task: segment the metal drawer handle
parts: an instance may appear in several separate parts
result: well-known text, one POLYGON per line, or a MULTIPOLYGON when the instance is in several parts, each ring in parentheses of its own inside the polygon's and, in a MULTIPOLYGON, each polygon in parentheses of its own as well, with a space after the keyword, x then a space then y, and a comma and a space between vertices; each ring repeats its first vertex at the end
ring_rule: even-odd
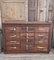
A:
POLYGON ((12 28, 12 29, 9 30, 11 31, 16 31, 16 28, 12 28))
POLYGON ((43 35, 39 34, 38 36, 46 36, 42 34, 43 35))
POLYGON ((37 48, 41 48, 39 49, 44 48, 46 47, 43 47, 37 46, 37 48))
POLYGON ((42 30, 46 30, 47 29, 41 28, 38 29, 44 31, 42 30))
POLYGON ((11 37, 12 38, 17 36, 15 35, 13 35, 9 37, 11 37))
POLYGON ((39 43, 43 43, 43 41, 39 41, 39 43))
POLYGON ((16 49, 16 47, 12 47, 10 48, 16 49))
POLYGON ((9 41, 12 43, 16 43, 16 41, 9 41))

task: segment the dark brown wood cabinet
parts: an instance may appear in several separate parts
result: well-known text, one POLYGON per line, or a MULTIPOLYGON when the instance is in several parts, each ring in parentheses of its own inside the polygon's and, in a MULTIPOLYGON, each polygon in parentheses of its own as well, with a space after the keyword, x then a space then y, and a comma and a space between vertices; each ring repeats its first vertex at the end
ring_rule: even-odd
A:
POLYGON ((52 27, 50 23, 39 23, 33 22, 35 23, 16 23, 18 24, 14 23, 3 23, 3 27, 4 39, 4 52, 7 53, 24 53, 22 52, 27 53, 33 52, 31 53, 38 52, 49 52, 51 48, 51 33, 52 29, 51 31, 52 27))

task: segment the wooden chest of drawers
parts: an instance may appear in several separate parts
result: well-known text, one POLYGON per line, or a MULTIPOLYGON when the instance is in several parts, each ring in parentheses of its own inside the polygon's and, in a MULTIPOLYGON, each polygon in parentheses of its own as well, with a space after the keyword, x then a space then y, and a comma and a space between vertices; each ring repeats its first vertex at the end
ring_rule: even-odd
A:
POLYGON ((3 23, 3 28, 4 42, 4 52, 7 53, 24 53, 22 52, 27 53, 25 52, 29 53, 42 52, 49 52, 51 47, 51 33, 52 29, 51 24, 47 23, 21 23, 23 24, 19 23, 15 24, 16 23, 8 23, 10 24, 6 23, 3 23))

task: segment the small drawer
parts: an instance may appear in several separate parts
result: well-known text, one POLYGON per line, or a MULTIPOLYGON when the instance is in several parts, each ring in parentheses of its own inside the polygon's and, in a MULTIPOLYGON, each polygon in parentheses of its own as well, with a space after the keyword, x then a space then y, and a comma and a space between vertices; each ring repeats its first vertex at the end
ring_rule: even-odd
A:
POLYGON ((26 45, 26 51, 31 51, 29 52, 33 51, 34 47, 34 45, 32 44, 28 44, 30 45, 26 45))
POLYGON ((48 39, 48 33, 35 33, 35 39, 48 39))
POLYGON ((35 27, 28 26, 27 28, 28 32, 35 32, 35 27))
POLYGON ((21 44, 26 44, 26 39, 21 39, 20 38, 21 44))
POLYGON ((26 44, 24 43, 25 44, 21 44, 21 47, 22 51, 26 51, 26 44))
POLYGON ((16 45, 20 44, 20 41, 15 41, 17 40, 13 41, 6 41, 6 45, 14 45, 12 44, 16 45))
POLYGON ((48 47, 38 46, 35 47, 35 48, 37 52, 48 52, 48 47))
POLYGON ((27 32, 27 27, 23 26, 19 26, 19 28, 17 27, 18 32, 27 32))
POLYGON ((6 51, 8 52, 12 52, 10 53, 14 52, 12 53, 20 52, 21 49, 20 46, 15 47, 17 46, 13 47, 14 46, 7 46, 6 51))
POLYGON ((33 39, 26 39, 26 44, 30 45, 28 44, 34 44, 35 42, 35 40, 33 39))
POLYGON ((17 29, 15 28, 17 27, 12 26, 8 26, 6 27, 5 28, 5 32, 8 33, 15 33, 17 29))
POLYGON ((47 47, 48 49, 48 44, 42 43, 43 44, 38 43, 40 44, 36 44, 36 48, 37 47, 39 46, 40 47, 47 47))
POLYGON ((36 27, 35 30, 35 32, 49 32, 49 27, 43 27, 39 26, 41 27, 36 27))
POLYGON ((26 36, 27 34, 27 39, 34 39, 34 33, 27 33, 26 36))
POLYGON ((5 36, 6 40, 13 40, 21 38, 20 37, 18 33, 17 34, 15 33, 16 34, 10 33, 11 34, 6 34, 6 38, 5 36))
POLYGON ((42 40, 38 39, 40 40, 35 40, 35 44, 44 44, 42 43, 47 44, 48 44, 48 40, 42 40))
POLYGON ((20 33, 20 39, 25 39, 27 37, 26 34, 27 33, 20 33))

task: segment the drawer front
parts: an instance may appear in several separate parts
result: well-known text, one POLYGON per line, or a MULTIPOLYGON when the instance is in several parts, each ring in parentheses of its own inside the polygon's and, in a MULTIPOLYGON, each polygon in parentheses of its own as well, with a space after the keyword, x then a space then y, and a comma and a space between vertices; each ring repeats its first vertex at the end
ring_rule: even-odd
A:
POLYGON ((27 38, 30 39, 34 39, 34 35, 36 34, 33 33, 27 33, 27 38))
POLYGON ((37 52, 47 52, 48 50, 48 44, 47 46, 43 46, 42 44, 42 46, 38 45, 37 44, 35 48, 37 52))
POLYGON ((26 39, 27 36, 26 33, 20 33, 20 39, 26 39))
POLYGON ((7 46, 6 51, 7 52, 13 53, 12 52, 14 53, 19 52, 21 52, 21 50, 20 46, 15 47, 17 46, 7 46))
POLYGON ((35 31, 35 27, 33 26, 28 26, 27 28, 28 32, 34 32, 35 31))
POLYGON ((17 32, 26 32, 27 31, 26 28, 27 30, 26 26, 21 26, 17 27, 17 32))
MULTIPOLYGON (((17 27, 13 26, 6 26, 5 28, 5 32, 8 33, 15 33, 17 31, 17 27)), ((18 30, 19 30, 19 29, 18 28, 18 30)))
POLYGON ((35 40, 33 39, 21 39, 20 42, 21 40, 21 44, 29 44, 27 45, 31 44, 35 44, 35 40))
POLYGON ((20 44, 20 40, 14 40, 16 41, 11 40, 13 41, 10 40, 8 41, 6 41, 6 45, 16 45, 20 44))
POLYGON ((35 28, 35 32, 49 32, 49 27, 43 27, 39 26, 35 28))
POLYGON ((26 32, 27 30, 26 31, 27 27, 25 26, 18 25, 20 26, 16 25, 15 26, 13 25, 11 26, 6 26, 5 28, 5 32, 9 33, 20 32, 26 32))
POLYGON ((29 44, 27 45, 31 44, 35 44, 35 40, 33 39, 26 39, 26 44, 29 44))
POLYGON ((5 40, 18 40, 20 38, 19 33, 8 33, 10 34, 6 34, 5 38, 7 39, 5 40))
POLYGON ((48 33, 35 33, 35 39, 44 39, 42 40, 48 39, 48 35, 49 37, 48 33))
POLYGON ((35 40, 35 44, 48 44, 48 40, 35 40))
POLYGON ((26 44, 25 43, 23 44, 22 42, 21 47, 21 49, 24 51, 26 51, 26 44))

